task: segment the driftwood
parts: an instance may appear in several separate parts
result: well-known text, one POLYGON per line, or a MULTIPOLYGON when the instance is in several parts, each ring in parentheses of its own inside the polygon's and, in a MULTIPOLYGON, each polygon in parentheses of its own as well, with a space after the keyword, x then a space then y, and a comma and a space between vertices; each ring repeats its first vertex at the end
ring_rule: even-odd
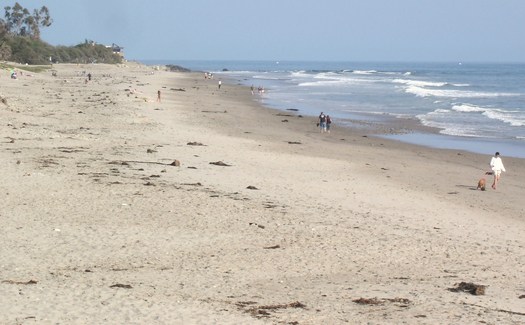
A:
POLYGON ((257 223, 250 222, 249 225, 251 225, 249 226, 254 225, 262 229, 265 229, 265 226, 257 224, 257 223))
POLYGON ((30 279, 32 280, 25 281, 21 281, 7 280, 3 280, 2 283, 14 284, 27 285, 37 284, 37 281, 30 279))
POLYGON ((449 288, 448 290, 452 292, 467 292, 473 295, 485 295, 485 291, 486 287, 485 285, 479 285, 472 283, 461 282, 454 288, 449 288))
POLYGON ((154 162, 148 161, 112 161, 107 164, 122 165, 129 165, 129 163, 151 164, 165 165, 170 166, 180 166, 180 161, 176 160, 175 160, 171 163, 154 162))
POLYGON ((123 284, 117 283, 118 284, 111 285, 110 288, 120 288, 131 289, 132 287, 132 286, 127 284, 123 284))
POLYGON ((210 162, 209 164, 213 165, 222 166, 232 166, 221 161, 216 161, 218 162, 210 162))
POLYGON ((180 185, 193 186, 201 186, 203 185, 199 182, 195 183, 183 183, 180 185))
POLYGON ((250 301, 247 302, 239 302, 235 304, 240 308, 245 310, 245 312, 249 313, 254 317, 258 318, 263 317, 268 317, 272 315, 268 311, 273 311, 281 309, 294 308, 298 308, 305 309, 306 305, 298 301, 286 304, 268 305, 249 307, 257 303, 250 301))
POLYGON ((216 111, 204 110, 200 112, 207 113, 227 113, 227 112, 226 110, 222 111, 216 111))
POLYGON ((411 303, 412 302, 408 299, 404 298, 380 298, 382 299, 376 298, 361 298, 352 300, 355 303, 365 305, 382 305, 386 302, 396 303, 400 303, 402 305, 400 306, 405 306, 411 303))

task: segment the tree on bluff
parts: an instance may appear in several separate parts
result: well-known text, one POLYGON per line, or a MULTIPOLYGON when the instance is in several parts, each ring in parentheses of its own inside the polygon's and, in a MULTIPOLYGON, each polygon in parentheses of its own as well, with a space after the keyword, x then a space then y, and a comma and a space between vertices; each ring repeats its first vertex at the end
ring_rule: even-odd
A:
POLYGON ((31 12, 17 2, 12 6, 5 6, 5 19, 0 18, 0 60, 6 60, 20 63, 33 64, 47 64, 59 62, 90 63, 118 63, 122 62, 122 57, 117 54, 113 53, 112 49, 101 45, 97 45, 94 41, 89 44, 81 44, 72 47, 60 46, 53 46, 45 42, 40 39, 41 32, 41 28, 51 26, 52 22, 48 8, 44 6, 31 12))
POLYGON ((42 6, 39 10, 35 9, 34 10, 32 15, 27 8, 22 7, 17 1, 13 7, 8 6, 4 7, 5 11, 5 21, 2 22, 9 34, 16 36, 28 36, 34 39, 40 39, 40 27, 50 27, 53 21, 50 16, 49 10, 46 6, 42 6))

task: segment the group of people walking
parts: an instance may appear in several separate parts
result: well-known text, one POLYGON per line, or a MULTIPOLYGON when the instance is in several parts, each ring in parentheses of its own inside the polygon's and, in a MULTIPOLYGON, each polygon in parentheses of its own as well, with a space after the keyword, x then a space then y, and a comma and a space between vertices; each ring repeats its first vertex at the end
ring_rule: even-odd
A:
POLYGON ((319 116, 319 120, 318 124, 317 124, 320 129, 320 132, 323 133, 325 132, 330 133, 330 129, 332 121, 329 115, 325 115, 322 111, 319 116))

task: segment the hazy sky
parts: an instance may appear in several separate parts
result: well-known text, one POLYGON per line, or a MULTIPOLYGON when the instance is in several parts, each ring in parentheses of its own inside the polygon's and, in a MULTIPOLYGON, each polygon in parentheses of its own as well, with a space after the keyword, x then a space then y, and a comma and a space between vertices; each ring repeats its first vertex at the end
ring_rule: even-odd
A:
MULTIPOLYGON (((127 59, 264 60, 396 61, 505 62, 525 62, 525 0, 261 0, 46 0, 19 0, 21 5, 31 10, 46 4, 54 21, 52 26, 43 30, 42 39, 54 45, 75 45, 87 39, 106 44, 116 43, 124 48, 127 59)), ((13 5, 16 1, 2 1, 3 6, 13 5)))

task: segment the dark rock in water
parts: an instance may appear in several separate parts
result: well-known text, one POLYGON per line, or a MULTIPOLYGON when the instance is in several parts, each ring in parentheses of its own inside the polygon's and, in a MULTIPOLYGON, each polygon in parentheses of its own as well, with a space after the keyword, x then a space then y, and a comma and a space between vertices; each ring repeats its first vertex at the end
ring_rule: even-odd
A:
POLYGON ((225 72, 230 71, 226 68, 223 68, 222 71, 225 72))
POLYGON ((176 65, 166 65, 166 68, 171 72, 189 72, 192 70, 176 65))

